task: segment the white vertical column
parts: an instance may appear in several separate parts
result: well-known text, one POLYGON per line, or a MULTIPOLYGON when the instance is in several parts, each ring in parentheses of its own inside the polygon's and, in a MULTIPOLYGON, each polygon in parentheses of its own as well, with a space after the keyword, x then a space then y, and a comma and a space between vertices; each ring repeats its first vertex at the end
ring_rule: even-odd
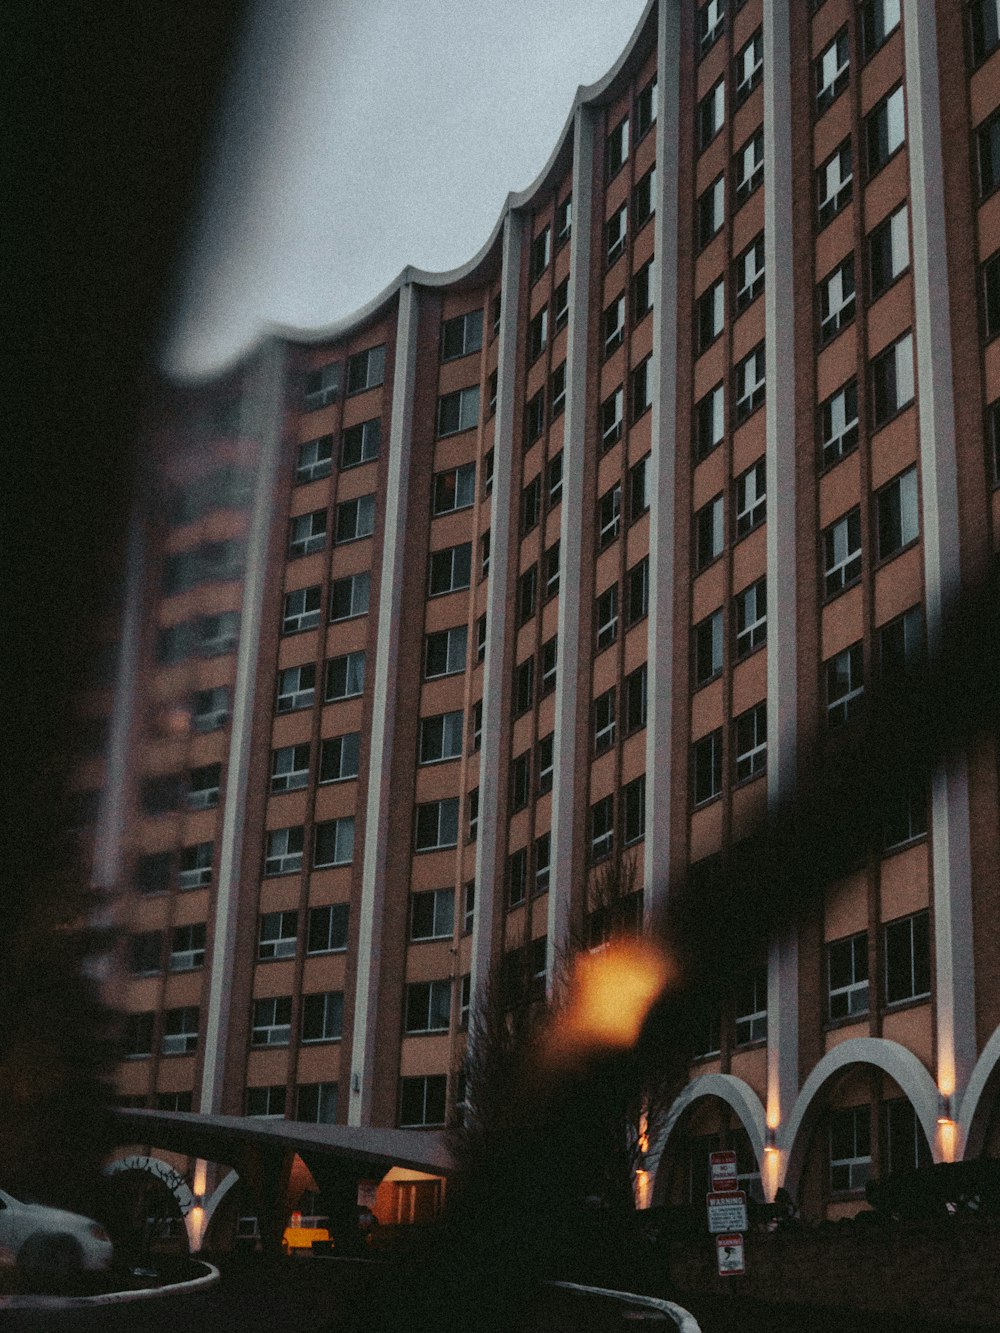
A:
MULTIPOLYGON (((795 786, 797 729, 797 641, 795 437, 795 299, 793 271, 791 52, 789 0, 764 0, 764 74, 765 297, 767 554, 768 802, 772 810, 788 797, 795 786)), ((767 1119, 775 1128, 789 1116, 798 1090, 798 954, 795 928, 788 928, 770 943, 768 968, 767 1119)), ((764 1182, 772 1192, 778 1180, 764 1182)))
POLYGON ((563 482, 560 536, 561 572, 558 626, 558 660, 555 712, 550 891, 548 909, 548 985, 551 990, 555 958, 563 953, 568 942, 573 884, 573 851, 577 777, 577 714, 580 688, 589 689, 589 653, 582 652, 580 642, 582 549, 588 400, 587 387, 592 214, 593 210, 593 167, 596 111, 582 104, 575 115, 573 161, 573 225, 570 243, 570 300, 567 353, 567 384, 563 455, 563 482))
POLYGON ((273 504, 283 434, 285 345, 275 339, 263 349, 251 386, 244 389, 241 411, 241 435, 256 435, 259 441, 255 490, 249 528, 234 691, 225 801, 220 842, 219 882, 216 896, 211 963, 205 1027, 201 1099, 201 1113, 214 1114, 221 1110, 224 1085, 241 869, 244 848, 245 814, 253 723, 255 692, 273 504))
POLYGON ((393 385, 385 520, 379 590, 379 607, 373 682, 373 703, 359 931, 352 1060, 348 1123, 354 1125, 371 1124, 379 985, 381 972, 380 937, 384 906, 391 806, 390 793, 396 719, 394 701, 399 670, 403 588, 406 562, 406 525, 411 458, 414 386, 416 375, 419 298, 413 283, 406 283, 400 290, 393 385))
POLYGON ((511 208, 504 221, 501 285, 501 321, 499 337, 497 403, 495 418, 489 599, 487 606, 487 638, 483 674, 483 733, 485 740, 480 771, 480 811, 476 858, 476 903, 474 919, 470 986, 474 996, 491 971, 496 947, 494 900, 498 871, 498 848, 502 841, 499 820, 499 763, 489 761, 504 730, 504 720, 508 712, 504 688, 505 661, 508 641, 508 593, 512 540, 510 520, 517 412, 515 390, 520 283, 526 216, 511 208))
MULTIPOLYGON (((922 525, 928 647, 932 658, 940 648, 944 616, 960 591, 960 550, 956 444, 936 19, 934 0, 908 0, 904 8, 905 82, 912 218, 915 337, 922 494, 922 525)), ((963 1090, 975 1064, 976 1050, 972 939, 971 865, 967 757, 963 754, 944 759, 933 776, 931 792, 932 863, 936 964, 936 1022, 939 1089, 950 1096, 963 1090)))
POLYGON ((653 369, 650 534, 650 600, 648 626, 646 769, 646 834, 644 858, 644 915, 648 926, 654 912, 662 906, 669 886, 671 767, 673 687, 676 428, 678 241, 678 169, 680 122, 680 5, 663 0, 658 11, 658 113, 656 133, 657 187, 655 226, 656 285, 653 315, 653 369))

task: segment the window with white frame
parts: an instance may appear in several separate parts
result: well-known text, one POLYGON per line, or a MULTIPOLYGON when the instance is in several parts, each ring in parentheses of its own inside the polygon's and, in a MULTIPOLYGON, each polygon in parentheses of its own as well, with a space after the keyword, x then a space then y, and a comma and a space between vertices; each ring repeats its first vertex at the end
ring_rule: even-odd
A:
POLYGON ((534 695, 534 657, 529 657, 515 667, 513 686, 513 705, 515 718, 521 716, 532 708, 534 695))
POLYGON ((723 614, 720 608, 697 624, 692 631, 693 661, 693 679, 696 688, 712 680, 721 672, 723 664, 723 614))
POLYGON ((550 733, 538 741, 536 747, 537 791, 539 795, 552 790, 554 759, 554 733, 550 733))
POLYGON ((928 830, 927 795, 923 782, 915 779, 909 781, 886 794, 883 815, 883 846, 887 853, 917 838, 925 836, 928 830))
POLYGON ((165 1011, 161 1049, 163 1055, 191 1054, 197 1049, 200 1014, 198 1006, 186 1006, 165 1011))
POLYGON ((425 640, 424 673, 427 679, 440 676, 460 673, 465 669, 467 653, 467 625, 461 625, 427 635, 425 640))
POLYGON ((825 529, 822 536, 824 559, 824 596, 831 598, 860 579, 862 565, 860 508, 856 506, 825 529))
POLYGON ((850 138, 843 141, 833 153, 816 171, 819 227, 824 227, 851 201, 853 193, 853 176, 850 138))
POLYGON ((525 901, 527 890, 527 848, 519 848, 508 856, 506 872, 508 906, 515 906, 525 901))
POLYGON ((541 354, 547 345, 548 339, 548 306, 543 306, 541 310, 529 321, 527 333, 527 356, 529 364, 533 363, 541 354))
POLYGON ((606 450, 619 440, 622 432, 624 397, 623 387, 619 386, 601 405, 601 432, 602 450, 606 450))
POLYGON ((438 406, 437 433, 440 438, 473 428, 478 424, 480 412, 480 387, 476 384, 439 397, 438 406))
POLYGON ((259 961, 265 961, 294 957, 297 949, 298 914, 295 910, 263 913, 259 917, 257 957, 259 961))
POLYGON ((551 509, 561 501, 562 495, 562 473, 563 455, 561 451, 550 459, 546 467, 547 508, 551 509))
POLYGON ((438 1032, 446 1032, 450 1025, 451 994, 452 982, 448 979, 409 983, 406 987, 404 1031, 408 1034, 438 1032))
POLYGON ((762 293, 764 285, 764 267, 765 257, 763 232, 734 260, 733 272, 734 306, 737 315, 741 313, 762 293))
POLYGON ((848 85, 849 77, 849 41, 848 30, 845 25, 824 49, 814 63, 816 94, 816 116, 822 115, 831 104, 848 85))
POLYGON ((471 543, 467 542, 431 553, 429 563, 429 596, 435 596, 470 587, 471 578, 471 543))
POLYGON ((606 170, 606 178, 610 179, 621 169, 628 157, 629 149, 629 120, 627 115, 611 130, 607 137, 605 158, 606 170))
POLYGON ((229 716, 229 690, 227 686, 217 686, 206 690, 196 691, 191 700, 191 724, 194 730, 203 733, 211 732, 224 726, 229 716))
POLYGON ((473 704, 472 719, 470 728, 471 736, 471 753, 477 753, 481 750, 482 740, 483 718, 483 702, 480 698, 473 704))
POLYGON ((186 800, 187 807, 192 810, 214 808, 219 804, 221 784, 221 764, 215 763, 192 769, 189 773, 188 788, 186 800))
POLYGON ((741 146, 734 159, 735 200, 737 208, 747 200, 763 182, 764 170, 764 151, 763 130, 759 129, 741 146))
POLYGON ((488 380, 487 409, 487 417, 492 417, 495 415, 497 408, 499 384, 499 370, 494 370, 490 375, 488 380))
POLYGON ((619 536, 621 520, 621 484, 617 481, 598 501, 598 550, 603 550, 619 536))
POLYGON ((295 1118, 296 1122, 333 1125, 336 1121, 336 1113, 338 1086, 336 1081, 305 1084, 298 1084, 296 1091, 296 1109, 295 1118))
POLYGON ((721 229, 725 218, 725 177, 721 173, 699 197, 697 204, 697 249, 702 250, 721 229))
POLYGON ((329 659, 326 665, 325 694, 325 701, 330 702, 359 696, 363 693, 365 680, 366 654, 364 649, 329 659))
POLYGON ((567 325, 569 316, 569 279, 567 276, 555 289, 553 296, 553 310, 554 326, 556 333, 567 325))
POLYGON ((563 360, 552 372, 549 382, 550 420, 554 420, 564 412, 566 402, 567 380, 567 364, 563 360))
POLYGON ((276 704, 276 712, 281 713, 311 707, 315 697, 315 665, 311 663, 296 667, 285 668, 278 673, 276 704))
POLYGON ((590 839, 591 861, 597 862, 611 855, 614 849, 614 803, 613 796, 609 795, 592 804, 590 814, 590 839))
POLYGON ((762 524, 766 519, 766 460, 761 458, 737 478, 735 485, 735 531, 737 539, 746 535, 762 524))
POLYGON ((647 663, 643 663, 626 677, 624 684, 624 706, 626 734, 630 735, 646 726, 647 717, 648 687, 647 663))
POLYGON ((869 994, 868 939, 867 932, 861 932, 848 938, 829 943, 826 948, 828 991, 828 1015, 831 1022, 867 1013, 869 1009, 869 994))
POLYGON ((451 797, 417 805, 415 825, 415 846, 417 851, 453 847, 457 845, 459 828, 459 802, 457 797, 451 797))
POLYGON ((843 650, 825 663, 827 724, 832 728, 844 725, 860 713, 863 704, 864 686, 863 655, 862 643, 858 642, 843 650))
POLYGON ((733 373, 734 385, 734 405, 736 424, 741 425, 765 400, 765 343, 761 343, 737 364, 733 373))
POLYGON ((327 510, 321 509, 293 517, 289 523, 288 556, 293 557, 304 556, 322 550, 326 543, 327 519, 327 510))
POLYGON ((694 516, 694 563, 698 573, 720 555, 724 544, 723 507, 723 498, 720 494, 703 506, 694 516))
POLYGON ((735 1022, 734 1045, 742 1046, 766 1040, 767 1036, 767 965, 754 969, 744 974, 737 984, 735 998, 735 1022))
POLYGON ((901 0, 866 0, 861 9, 861 29, 863 58, 866 62, 884 43, 900 24, 901 16, 901 0))
POLYGON ((605 225, 605 248, 606 262, 608 266, 612 265, 625 251, 627 233, 627 204, 623 203, 607 221, 605 225))
POLYGON ((340 544, 370 536, 374 533, 375 517, 375 497, 373 493, 340 502, 336 509, 336 518, 335 541, 340 544))
POLYGON ((303 407, 305 411, 313 411, 328 405, 336 399, 340 391, 341 375, 341 362, 333 362, 306 372, 304 380, 304 388, 303 407))
POLYGON ((738 52, 734 60, 733 74, 735 91, 734 96, 735 107, 739 107, 760 83, 763 75, 763 33, 760 27, 738 52))
POLYGON ((338 1040, 342 1039, 344 997, 342 991, 328 991, 303 995, 300 1025, 301 1044, 313 1044, 338 1040))
POLYGON ((542 435, 545 427, 545 389, 543 385, 527 402, 524 409, 524 448, 527 448, 542 435))
POLYGON ((409 939, 414 940, 443 940, 451 937, 455 929, 455 889, 430 889, 424 893, 412 893, 409 899, 409 939))
POLYGON ((548 265, 551 257, 551 230, 547 225, 532 241, 529 259, 530 280, 535 282, 548 265))
POLYGON ((272 751, 270 783, 270 790, 273 794, 303 788, 308 785, 309 775, 310 747, 309 742, 301 744, 281 747, 272 751))
POLYGON ((740 783, 765 771, 767 751, 767 702, 762 702, 738 716, 733 722, 734 780, 740 783))
MULTIPOLYGON (((272 1120, 284 1118, 286 1099, 286 1088, 284 1084, 276 1085, 247 1087, 245 1091, 244 1106, 244 1113, 247 1117, 272 1120)), ((251 1217, 250 1221, 254 1223, 254 1234, 258 1234, 256 1230, 256 1219, 251 1217)))
POLYGON ((914 379, 912 335, 908 332, 875 357, 871 364, 872 419, 875 430, 884 424, 911 402, 914 396, 914 379))
POLYGON ((911 467, 896 477, 876 493, 876 553, 879 560, 885 559, 897 553, 919 536, 919 511, 917 471, 916 467, 911 467))
POLYGON ((462 917, 462 933, 466 935, 471 934, 474 926, 476 889, 475 880, 465 882, 463 894, 462 917))
POLYGON ((533 565, 519 577, 517 587, 517 620, 518 626, 523 625, 534 616, 537 606, 537 587, 538 581, 537 566, 533 565))
POLYGON ((475 659, 476 663, 484 662, 487 642, 487 617, 485 612, 482 615, 477 618, 475 627, 476 637, 476 655, 475 659))
POLYGON ((829 1138, 830 1188, 833 1193, 860 1193, 871 1176, 872 1167, 871 1148, 871 1107, 867 1104, 832 1111, 830 1117, 829 1138))
POLYGON ((172 934, 169 967, 171 971, 184 971, 196 969, 204 966, 206 947, 206 923, 202 922, 175 927, 172 934))
POLYGON ((655 213, 656 199, 656 169, 654 165, 637 183, 633 191, 633 219, 634 229, 636 234, 655 213))
POLYGON ((211 883, 212 866, 214 851, 214 841, 206 841, 183 848, 180 854, 178 874, 178 888, 185 890, 203 887, 211 883))
POLYGON ((231 652, 235 647, 239 630, 239 612, 225 612, 220 614, 200 617, 197 623, 198 650, 202 656, 216 656, 231 652))
POLYGON ((555 237, 557 246, 561 246, 567 242, 571 234, 572 222, 572 195, 567 195, 557 206, 555 212, 555 237))
POLYGON ((722 728, 713 731, 694 743, 691 748, 692 758, 692 790, 693 802, 695 806, 703 804, 721 794, 722 786, 722 728))
POLYGON ((766 642, 767 588, 765 576, 735 595, 734 600, 734 645, 736 661, 741 660, 766 642))
POLYGON ((624 292, 619 294, 604 311, 603 318, 604 350, 605 359, 611 355, 623 343, 625 320, 625 297, 624 292))
POLYGON ((641 89, 636 98, 635 108, 636 130, 636 137, 637 141, 642 139, 656 121, 658 100, 657 95, 657 79, 655 74, 650 81, 641 89))
POLYGON ((725 286, 724 279, 720 278, 707 289, 698 299, 696 307, 696 342, 698 355, 704 352, 723 331, 725 314, 725 286))
POLYGON ((520 506, 521 536, 525 535, 536 527, 541 515, 541 475, 537 475, 522 489, 520 506))
POLYGON ((616 691, 614 686, 594 699, 592 708, 593 714, 594 754, 599 755, 613 747, 615 741, 616 719, 616 691))
POLYGON ((869 298, 874 301, 910 266, 908 209, 905 203, 872 232, 868 239, 869 298))
POLYGON ((649 596, 649 557, 645 557, 627 571, 625 585, 625 605, 624 612, 626 628, 629 628, 648 614, 649 596))
POLYGON ((285 1046, 290 1043, 292 1001, 290 996, 260 998, 253 1002, 250 1045, 254 1047, 285 1046))
POLYGON ((335 903, 311 908, 308 915, 306 953, 311 955, 345 951, 347 947, 348 939, 349 905, 345 903, 335 903))
POLYGON ((370 572, 364 571, 333 580, 330 595, 330 622, 347 619, 366 614, 369 610, 370 596, 370 572))
POLYGON ((879 628, 876 633, 879 675, 884 680, 903 680, 924 659, 926 640, 922 607, 917 604, 879 628))
POLYGON ((624 846, 632 845, 642 840, 645 835, 646 780, 644 773, 622 787, 623 825, 622 835, 624 846))
POLYGON ((874 175, 902 145, 905 139, 905 116, 903 87, 898 86, 878 103, 865 119, 863 128, 866 151, 866 168, 869 176, 874 175))
POLYGON ((697 134, 697 147, 700 152, 704 150, 722 128, 725 117, 725 80, 721 77, 717 82, 699 102, 696 110, 697 134))
POLYGON ((330 474, 332 468, 333 434, 328 434, 300 444, 298 452, 295 479, 297 483, 305 483, 326 477, 330 474))
POLYGON ((618 591, 617 584, 613 584, 597 597, 595 607, 596 648, 599 653, 617 640, 618 619, 618 591))
POLYGON ((447 1075, 441 1074, 402 1077, 400 1081, 400 1101, 399 1126, 404 1128, 444 1126, 446 1119, 446 1097, 447 1075))
POLYGON ((474 842, 478 839, 479 809, 480 805, 479 798, 480 793, 478 785, 467 794, 467 824, 468 830, 467 841, 474 842))
POLYGON ((556 686, 558 659, 558 635, 553 635, 550 639, 543 643, 540 656, 541 662, 541 693, 542 697, 552 692, 556 686))
POLYGON ((444 321, 441 330, 441 360, 444 361, 458 358, 480 350, 482 346, 483 326, 483 309, 476 309, 444 321))
POLYGON ((341 445, 341 467, 347 469, 378 458, 381 444, 381 418, 373 418, 344 429, 341 445))
POLYGON ((822 467, 830 467, 857 447, 859 429, 857 383, 856 379, 851 379, 822 404, 819 410, 819 430, 822 467))
POLYGON ((304 828, 300 825, 270 830, 267 834, 265 848, 264 875, 270 876, 296 872, 302 869, 304 842, 304 828))
POLYGON ((890 1005, 923 998, 930 994, 931 969, 930 958, 929 913, 925 910, 886 924, 884 929, 885 1002, 890 1005))
POLYGON ((724 433, 724 385, 720 383, 713 387, 697 404, 695 410, 695 428, 694 451, 696 461, 701 461, 721 443, 724 433))
POLYGON ((650 508, 651 454, 647 454, 630 468, 628 476, 628 523, 633 523, 650 508))
POLYGON ((464 711, 458 710, 420 720, 419 763, 430 764, 461 757, 464 728, 464 711))
POLYGON ((294 590, 285 594, 281 627, 282 634, 296 633, 315 628, 319 625, 321 616, 321 585, 313 586, 294 590))
POLYGON ((704 56, 722 35, 725 27, 725 0, 707 0, 697 12, 697 32, 699 56, 704 56))
POLYGON ((821 346, 825 345, 854 318, 855 310, 855 284, 853 255, 849 255, 818 285, 819 309, 819 337, 821 346))
POLYGON ((560 583, 560 543, 558 540, 546 550, 543 556, 543 586, 544 597, 546 601, 558 594, 560 583))
POLYGON ((633 320, 636 324, 646 316, 653 308, 655 296, 655 258, 652 258, 640 267, 632 278, 632 308, 633 320))
POLYGON ((349 394, 380 386, 384 381, 386 349, 385 344, 361 351, 348 359, 347 382, 347 393, 349 394))
POLYGON ((320 822, 315 825, 313 868, 319 868, 350 864, 353 858, 355 825, 354 816, 344 816, 336 819, 320 822))
POLYGON ((322 784, 336 782, 356 778, 359 773, 360 743, 360 732, 352 732, 321 740, 318 782, 322 784))

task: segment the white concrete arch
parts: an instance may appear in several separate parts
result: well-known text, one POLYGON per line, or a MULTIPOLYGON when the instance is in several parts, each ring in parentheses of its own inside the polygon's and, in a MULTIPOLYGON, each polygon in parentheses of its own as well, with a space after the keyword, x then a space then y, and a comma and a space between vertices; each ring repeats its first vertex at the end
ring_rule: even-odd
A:
MULTIPOLYGON (((764 1107, 757 1093, 741 1079, 731 1074, 713 1073, 700 1076, 687 1085, 670 1107, 663 1129, 649 1155, 654 1177, 658 1172, 663 1153, 680 1119, 697 1101, 710 1097, 723 1101, 735 1112, 747 1133, 758 1165, 763 1161, 766 1138, 766 1120, 764 1107)), ((657 1192, 654 1182, 654 1198, 657 1192)))
POLYGON ((977 1060, 965 1091, 956 1117, 958 1125, 963 1158, 977 1157, 982 1153, 991 1106, 989 1094, 1000 1081, 1000 1027, 993 1032, 977 1060))
POLYGON ((202 1223, 202 1236, 206 1235, 216 1210, 234 1186, 238 1184, 240 1178, 236 1170, 230 1170, 217 1186, 211 1195, 204 1202, 204 1215, 202 1223))
POLYGON ((165 1186, 174 1198, 183 1217, 185 1217, 195 1205, 195 1199, 187 1181, 176 1169, 163 1159, 153 1156, 138 1154, 131 1154, 107 1164, 103 1169, 105 1175, 111 1176, 126 1171, 140 1171, 148 1174, 165 1186))
POLYGON ((797 1189, 813 1123, 823 1104, 822 1093, 831 1080, 853 1065, 867 1065, 881 1069, 893 1079, 911 1102, 936 1160, 938 1152, 937 1137, 935 1130, 938 1104, 936 1083, 925 1066, 912 1051, 896 1042, 882 1038, 863 1037, 849 1039, 837 1045, 820 1060, 804 1083, 789 1117, 777 1132, 776 1139, 780 1154, 778 1181, 794 1194, 797 1189))

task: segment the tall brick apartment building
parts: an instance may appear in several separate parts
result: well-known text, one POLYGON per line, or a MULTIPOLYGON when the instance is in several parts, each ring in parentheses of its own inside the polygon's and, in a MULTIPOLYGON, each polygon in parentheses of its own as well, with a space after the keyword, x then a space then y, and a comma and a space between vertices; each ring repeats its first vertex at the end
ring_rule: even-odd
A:
MULTIPOLYGON (((593 926, 592 884, 602 862, 623 849, 636 861, 636 921, 652 919, 675 880, 739 863, 741 840, 796 791, 797 759, 858 732, 879 682, 935 651, 953 597, 987 578, 1000 548, 1000 65, 997 0, 651 0, 628 48, 601 83, 582 90, 543 173, 506 205, 489 242, 461 269, 442 275, 409 270, 349 320, 319 334, 282 330, 223 382, 165 392, 148 439, 151 502, 137 519, 112 735, 97 848, 108 875, 120 854, 131 956, 117 994, 130 1016, 119 1090, 130 1104, 363 1125, 441 1126, 457 1112, 469 1005, 483 976, 522 949, 540 986, 570 934, 593 926)), ((702 1192, 706 1147, 733 1144, 751 1188, 787 1185, 813 1217, 854 1208, 867 1176, 918 1161, 998 1151, 1000 821, 995 738, 942 758, 929 780, 889 792, 882 845, 755 958, 733 945, 732 988, 706 1020, 686 1088, 653 1155, 655 1200, 702 1192)))

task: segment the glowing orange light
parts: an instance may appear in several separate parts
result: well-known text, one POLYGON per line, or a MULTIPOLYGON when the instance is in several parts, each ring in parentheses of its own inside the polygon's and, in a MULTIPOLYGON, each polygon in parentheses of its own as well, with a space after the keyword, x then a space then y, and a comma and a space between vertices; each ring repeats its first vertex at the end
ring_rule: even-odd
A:
POLYGON ((583 955, 576 960, 570 981, 568 1006, 557 1020, 553 1034, 556 1053, 579 1052, 603 1048, 622 1049, 633 1045, 652 1006, 673 976, 675 969, 663 952, 649 941, 637 939, 613 940, 600 954, 583 955))

